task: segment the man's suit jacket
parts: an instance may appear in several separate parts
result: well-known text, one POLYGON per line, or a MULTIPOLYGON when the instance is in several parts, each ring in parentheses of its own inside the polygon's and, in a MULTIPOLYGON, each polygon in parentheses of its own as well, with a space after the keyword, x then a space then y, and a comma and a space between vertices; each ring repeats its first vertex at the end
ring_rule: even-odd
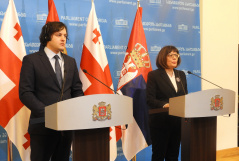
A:
MULTIPOLYGON (((25 106, 31 110, 31 114, 30 119, 28 131, 31 134, 54 134, 54 130, 47 129, 44 122, 38 123, 39 118, 44 118, 45 112, 45 107, 49 105, 53 104, 59 101, 61 94, 61 89, 56 77, 56 75, 48 58, 44 50, 39 51, 33 54, 26 55, 23 59, 21 71, 20 75, 19 94, 20 99, 25 106)), ((79 78, 79 75, 76 63, 74 59, 66 55, 62 54, 64 61, 64 76, 63 81, 64 83, 63 100, 84 95, 82 89, 82 84, 79 78)))
MULTIPOLYGON (((169 98, 184 95, 188 93, 187 88, 187 84, 185 72, 174 69, 174 71, 176 82, 178 88, 178 92, 176 92, 174 87, 165 70, 160 68, 159 69, 152 71, 148 73, 147 87, 146 91, 147 95, 147 105, 148 103, 150 109, 157 108, 162 108, 165 104, 169 103, 169 98)), ((151 115, 150 118, 150 125, 153 126, 158 126, 160 121, 161 123, 167 117, 168 113, 160 113, 161 116, 157 115, 151 115)))

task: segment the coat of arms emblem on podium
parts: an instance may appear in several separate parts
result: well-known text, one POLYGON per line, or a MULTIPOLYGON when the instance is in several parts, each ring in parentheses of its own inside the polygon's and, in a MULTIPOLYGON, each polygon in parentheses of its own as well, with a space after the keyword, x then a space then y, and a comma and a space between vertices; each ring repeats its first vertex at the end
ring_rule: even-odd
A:
POLYGON ((210 107, 211 105, 211 110, 215 110, 216 111, 224 109, 223 108, 223 97, 220 97, 220 95, 214 95, 216 96, 211 98, 211 102, 210 107))
POLYGON ((106 105, 106 103, 102 101, 103 102, 99 102, 97 107, 95 104, 93 107, 93 112, 92 117, 93 121, 99 120, 97 121, 103 121, 107 119, 110 120, 111 118, 111 114, 112 114, 111 110, 111 106, 110 104, 106 105))

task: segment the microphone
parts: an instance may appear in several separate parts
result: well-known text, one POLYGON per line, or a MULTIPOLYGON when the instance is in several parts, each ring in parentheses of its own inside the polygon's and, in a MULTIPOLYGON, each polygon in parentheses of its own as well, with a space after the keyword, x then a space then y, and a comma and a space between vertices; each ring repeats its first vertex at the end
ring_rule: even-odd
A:
MULTIPOLYGON (((67 73, 66 69, 64 69, 64 73, 63 78, 61 91, 60 98, 59 96, 58 102, 61 101, 62 101, 63 97, 64 93, 63 95, 64 91, 65 81, 66 73, 67 73)), ((61 55, 64 63, 65 57, 65 56, 62 52, 61 55)), ((63 65, 61 62, 61 67, 63 65)))
POLYGON ((88 74, 102 84, 111 90, 115 93, 119 95, 117 92, 117 91, 114 90, 108 86, 98 79, 89 73, 88 73, 86 69, 83 69, 83 72, 88 74))
POLYGON ((204 80, 222 89, 223 89, 223 88, 205 79, 189 71, 186 72, 189 74, 191 74, 195 76, 199 77, 199 78, 204 80))
POLYGON ((182 81, 181 80, 182 80, 179 74, 179 71, 177 71, 178 77, 179 77, 181 85, 183 89, 185 96, 187 94, 183 85, 182 81))
POLYGON ((60 101, 62 101, 64 93, 63 95, 64 92, 64 88, 65 82, 66 73, 67 73, 65 69, 64 71, 64 75, 62 85, 61 93, 60 97, 60 101))

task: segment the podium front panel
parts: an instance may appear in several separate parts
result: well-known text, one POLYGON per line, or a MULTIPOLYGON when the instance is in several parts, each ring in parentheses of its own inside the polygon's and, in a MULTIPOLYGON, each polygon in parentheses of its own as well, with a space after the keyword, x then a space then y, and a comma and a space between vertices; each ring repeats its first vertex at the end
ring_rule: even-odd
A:
POLYGON ((97 94, 95 95, 91 95, 74 98, 63 101, 46 107, 45 112, 45 122, 46 122, 45 126, 52 129, 57 130, 72 130, 87 129, 108 127, 127 124, 131 123, 133 120, 133 103, 132 98, 127 96, 110 94, 97 94))
POLYGON ((173 98, 170 98, 169 103, 170 107, 169 110, 169 114, 175 116, 183 117, 188 118, 205 117, 218 116, 222 115, 231 114, 235 112, 235 92, 231 90, 225 89, 211 89, 209 90, 201 91, 182 96, 177 97, 173 98))

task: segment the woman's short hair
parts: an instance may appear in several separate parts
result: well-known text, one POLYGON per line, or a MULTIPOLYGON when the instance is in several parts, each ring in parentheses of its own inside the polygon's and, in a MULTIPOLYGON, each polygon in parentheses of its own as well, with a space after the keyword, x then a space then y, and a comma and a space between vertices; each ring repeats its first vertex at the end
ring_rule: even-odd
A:
MULTIPOLYGON (((156 59, 156 66, 159 68, 168 69, 167 62, 167 55, 172 52, 172 51, 178 53, 179 55, 179 53, 178 49, 174 46, 164 46, 159 52, 156 59)), ((177 63, 177 67, 179 66, 181 62, 181 58, 179 56, 177 63)))
POLYGON ((43 26, 41 32, 40 36, 39 37, 41 45, 46 46, 48 41, 51 41, 51 38, 54 33, 62 30, 65 28, 66 30, 66 34, 67 32, 67 28, 65 24, 61 22, 49 22, 43 26))

